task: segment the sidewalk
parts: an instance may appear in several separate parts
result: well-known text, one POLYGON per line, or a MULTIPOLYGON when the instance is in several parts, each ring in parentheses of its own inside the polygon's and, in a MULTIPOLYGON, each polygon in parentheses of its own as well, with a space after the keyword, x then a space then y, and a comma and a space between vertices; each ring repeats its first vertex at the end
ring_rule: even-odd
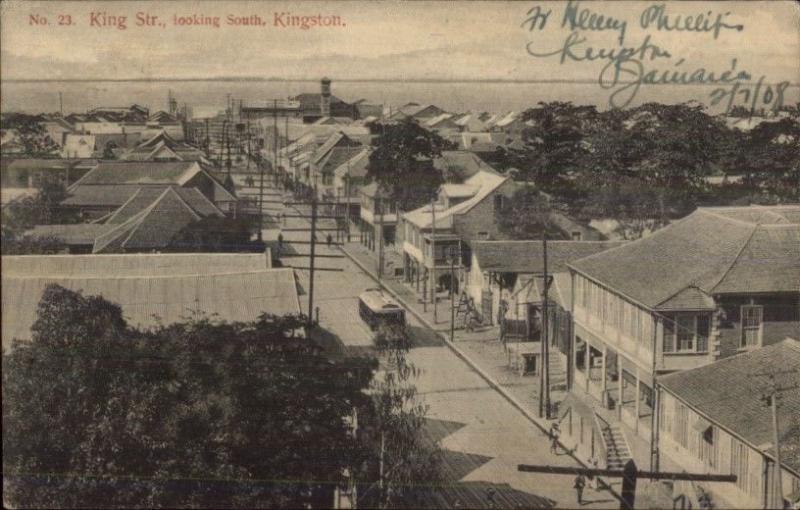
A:
MULTIPOLYGON (((379 283, 422 322, 431 329, 437 332, 446 344, 515 407, 546 433, 554 421, 538 417, 539 375, 520 376, 517 370, 511 367, 502 344, 499 340, 499 327, 483 328, 474 332, 466 332, 462 329, 456 329, 453 343, 449 339, 450 331, 451 299, 441 298, 437 305, 438 321, 434 322, 433 306, 430 302, 424 307, 418 294, 399 279, 385 278, 379 283)), ((376 260, 369 250, 358 243, 347 243, 341 247, 342 251, 364 271, 377 281, 376 260)), ((567 395, 563 389, 551 390, 551 402, 555 404, 563 402, 567 395)), ((566 436, 562 427, 562 447, 571 451, 575 446, 573 439, 566 436)), ((572 455, 583 466, 588 456, 572 455)), ((552 357, 560 355, 553 351, 552 357)))
MULTIPOLYGON (((539 375, 520 376, 510 365, 502 344, 499 340, 499 327, 489 327, 470 333, 460 329, 455 329, 454 342, 450 342, 450 299, 439 298, 437 320, 434 324, 432 304, 423 305, 419 296, 412 288, 396 278, 383 278, 379 283, 425 325, 436 332, 448 347, 463 360, 530 421, 545 432, 549 431, 553 422, 560 421, 560 445, 580 465, 587 467, 591 454, 592 411, 567 391, 565 385, 558 385, 551 377, 551 403, 557 407, 557 419, 539 418, 539 375)), ((659 508, 672 506, 672 499, 661 483, 640 479, 636 508, 659 508)), ((341 245, 341 251, 377 282, 377 262, 372 252, 357 242, 341 245)), ((619 498, 620 479, 600 480, 614 497, 619 498)), ((561 354, 553 350, 550 357, 551 368, 561 354)))

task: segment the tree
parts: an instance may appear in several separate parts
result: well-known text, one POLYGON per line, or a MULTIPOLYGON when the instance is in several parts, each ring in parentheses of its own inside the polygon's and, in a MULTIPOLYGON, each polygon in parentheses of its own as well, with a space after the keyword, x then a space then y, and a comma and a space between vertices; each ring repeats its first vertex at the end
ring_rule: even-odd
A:
POLYGON ((529 124, 522 132, 523 149, 507 149, 506 154, 506 165, 520 170, 518 179, 534 183, 545 192, 561 195, 568 195, 573 186, 571 176, 580 164, 587 149, 584 140, 596 121, 598 114, 593 106, 577 106, 567 102, 540 102, 538 106, 522 112, 521 119, 529 124))
POLYGON ((412 345, 411 334, 406 326, 383 325, 375 335, 375 345, 381 357, 383 370, 373 381, 371 388, 373 405, 361 421, 364 425, 358 430, 364 440, 373 448, 372 458, 378 461, 363 470, 360 476, 362 489, 360 495, 359 505, 367 507, 390 508, 416 508, 420 506, 427 491, 434 490, 437 483, 441 481, 441 449, 424 435, 425 418, 428 408, 419 398, 413 382, 421 373, 408 359, 407 355, 412 345))
POLYGON ((356 408, 369 410, 372 401, 366 391, 376 367, 375 360, 363 358, 330 359, 310 339, 294 334, 304 324, 304 317, 263 315, 250 323, 224 323, 197 313, 176 324, 142 332, 126 324, 119 307, 99 297, 88 297, 53 285, 44 292, 30 342, 16 343, 11 352, 3 354, 3 460, 5 500, 15 507, 329 507, 333 487, 345 481, 344 468, 363 463, 369 450, 354 442, 346 417, 356 408))
POLYGON ((395 124, 386 124, 374 123, 370 125, 371 132, 377 135, 373 142, 374 149, 370 154, 367 169, 367 178, 373 180, 388 195, 381 198, 402 204, 407 209, 413 209, 428 202, 444 181, 442 173, 432 165, 432 160, 441 156, 442 150, 455 149, 455 144, 444 139, 437 134, 426 130, 412 120, 405 120, 395 124))
POLYGON ((495 213, 500 231, 513 239, 521 240, 526 239, 541 239, 545 232, 550 240, 566 238, 562 231, 557 228, 553 220, 553 215, 557 213, 557 209, 550 197, 540 191, 535 185, 524 185, 515 191, 511 198, 504 207, 495 213))
POLYGON ((59 223, 75 223, 79 219, 73 214, 65 213, 60 209, 59 204, 67 195, 63 183, 57 178, 52 176, 43 178, 37 181, 37 189, 34 195, 20 198, 9 203, 2 211, 2 220, 0 224, 0 231, 2 235, 2 253, 7 255, 16 254, 43 254, 56 253, 63 248, 63 243, 54 238, 33 240, 25 237, 24 233, 35 226, 40 225, 59 223))
POLYGON ((46 156, 58 150, 58 146, 47 134, 42 124, 41 124, 44 119, 40 116, 13 112, 15 113, 4 114, 3 119, 3 129, 13 129, 17 131, 19 141, 24 147, 26 153, 33 156, 46 156))
POLYGON ((748 170, 748 175, 754 185, 779 202, 797 202, 800 198, 800 120, 788 117, 775 122, 763 122, 751 130, 743 144, 739 146, 739 158, 748 170))

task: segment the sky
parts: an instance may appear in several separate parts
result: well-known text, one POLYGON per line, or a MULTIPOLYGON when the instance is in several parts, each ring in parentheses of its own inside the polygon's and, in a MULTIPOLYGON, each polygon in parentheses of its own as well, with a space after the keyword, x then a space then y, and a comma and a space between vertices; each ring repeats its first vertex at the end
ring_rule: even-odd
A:
MULTIPOLYGON (((131 2, 37 2, 1 1, 0 74, 3 80, 74 79, 165 79, 242 77, 316 79, 325 74, 334 79, 447 80, 596 80, 605 62, 560 62, 558 57, 533 57, 527 49, 543 54, 559 50, 572 30, 562 24, 567 2, 211 2, 207 1, 131 2), (285 12, 300 16, 338 16, 343 26, 302 28, 275 26, 275 14, 285 12), (220 27, 198 26, 173 26, 175 16, 220 16, 220 27), (90 26, 91 13, 127 17, 127 29, 90 26), (532 30, 525 23, 530 8, 551 12, 544 28, 532 30), (227 15, 243 17, 260 16, 265 26, 226 26, 227 15), (134 26, 139 12, 159 17, 166 25, 149 27, 134 26), (47 26, 31 21, 35 16, 47 18, 47 26)), ((713 32, 683 32, 641 28, 640 15, 655 2, 583 2, 573 4, 577 12, 587 9, 586 20, 592 13, 628 23, 623 46, 637 47, 650 34, 651 42, 668 51, 673 58, 649 64, 655 69, 713 70, 718 73, 730 69, 735 58, 737 70, 747 70, 755 79, 764 75, 767 82, 788 81, 800 84, 800 8, 793 2, 665 2, 664 11, 673 25, 677 16, 724 15, 727 25, 743 25, 743 30, 723 29, 715 39, 713 32)), ((618 30, 579 30, 579 36, 587 39, 582 47, 619 48, 618 30)))

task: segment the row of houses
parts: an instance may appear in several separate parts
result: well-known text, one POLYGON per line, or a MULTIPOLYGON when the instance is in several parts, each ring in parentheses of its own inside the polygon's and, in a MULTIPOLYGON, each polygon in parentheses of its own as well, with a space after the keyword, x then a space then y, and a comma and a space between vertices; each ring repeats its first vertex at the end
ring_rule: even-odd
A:
MULTIPOLYGON (((800 498, 800 295, 800 205, 701 208, 685 218, 637 241, 549 241, 549 335, 553 354, 561 361, 573 410, 608 429, 600 438, 617 438, 603 445, 607 463, 633 457, 638 464, 665 470, 738 475, 736 484, 700 484, 720 505, 744 508, 781 508, 800 498), (783 391, 777 411, 777 433, 765 394, 770 392, 770 375, 783 391), (776 469, 775 433, 781 446, 781 470, 776 469), (776 495, 776 477, 782 476, 783 495, 776 495)), ((541 341, 542 329, 543 254, 541 241, 470 241, 471 261, 464 273, 465 290, 489 321, 504 321, 505 333, 516 341, 541 341)), ((698 504, 697 486, 677 484, 675 490, 698 504)))

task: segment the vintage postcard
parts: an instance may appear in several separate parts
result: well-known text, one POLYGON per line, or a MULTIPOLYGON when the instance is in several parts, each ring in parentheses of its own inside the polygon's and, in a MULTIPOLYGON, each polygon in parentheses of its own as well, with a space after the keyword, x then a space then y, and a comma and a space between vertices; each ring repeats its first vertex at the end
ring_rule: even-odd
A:
POLYGON ((0 167, 2 199, 3 504, 9 508, 763 508, 800 509, 800 5, 790 1, 126 1, 0 1, 0 167))

